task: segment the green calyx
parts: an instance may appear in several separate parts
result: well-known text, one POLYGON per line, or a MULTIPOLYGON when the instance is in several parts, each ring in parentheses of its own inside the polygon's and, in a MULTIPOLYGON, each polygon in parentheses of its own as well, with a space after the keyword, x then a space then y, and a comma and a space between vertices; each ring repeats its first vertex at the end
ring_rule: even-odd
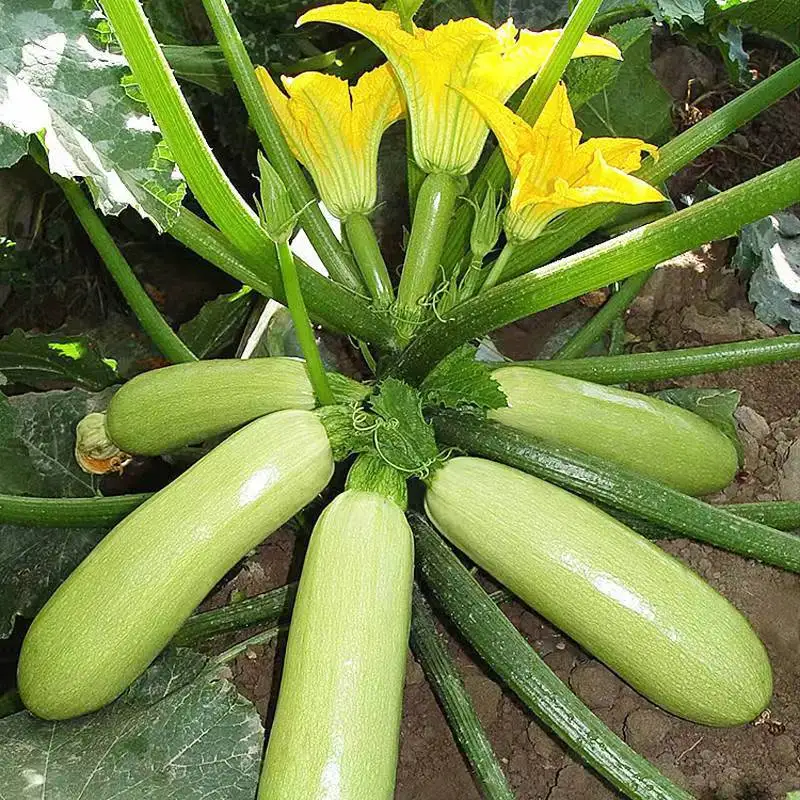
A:
POLYGON ((259 215, 262 227, 273 242, 278 243, 287 243, 292 235, 298 216, 294 210, 288 190, 278 174, 263 154, 258 150, 257 157, 259 169, 260 193, 259 215))
POLYGON ((372 492, 378 493, 395 503, 402 511, 406 511, 408 498, 406 480, 405 476, 392 467, 375 452, 360 454, 351 467, 346 480, 345 489, 372 492))

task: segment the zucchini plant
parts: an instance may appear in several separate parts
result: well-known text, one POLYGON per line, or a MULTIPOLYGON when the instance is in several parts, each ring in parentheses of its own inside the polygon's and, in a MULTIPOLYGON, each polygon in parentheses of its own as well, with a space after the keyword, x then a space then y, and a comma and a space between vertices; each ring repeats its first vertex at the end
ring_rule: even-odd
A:
MULTIPOLYGON (((663 214, 665 180, 800 84, 800 60, 789 64, 661 147, 637 138, 584 137, 572 112, 579 83, 623 56, 612 38, 589 32, 601 0, 579 0, 562 30, 535 32, 468 18, 427 30, 412 21, 420 3, 323 5, 302 13, 297 24, 338 25, 370 41, 386 60, 351 83, 331 72, 307 70, 283 79, 252 63, 224 0, 202 1, 258 141, 259 194, 251 206, 229 180, 200 130, 139 0, 103 0, 93 14, 75 11, 89 35, 105 35, 106 54, 153 118, 145 127, 158 145, 139 170, 114 162, 115 154, 65 163, 58 132, 20 115, 0 115, 0 134, 52 176, 152 341, 171 365, 135 376, 81 426, 76 456, 91 473, 124 469, 129 457, 168 457, 200 444, 201 458, 152 494, 66 499, 0 494, 0 521, 41 527, 115 525, 46 600, 25 634, 17 669, 18 719, 97 719, 141 689, 161 651, 254 625, 264 629, 217 658, 217 664, 278 635, 294 607, 275 714, 261 767, 229 796, 267 800, 358 800, 393 797, 408 637, 486 798, 514 797, 432 619, 432 608, 446 617, 531 713, 628 798, 675 800, 691 796, 624 744, 551 673, 463 565, 470 560, 662 709, 702 725, 729 726, 753 721, 768 707, 773 689, 769 655, 742 613, 689 569, 642 536, 683 535, 793 571, 800 571, 800 514, 794 505, 725 511, 697 498, 728 486, 737 471, 737 448, 726 431, 676 404, 606 384, 660 379, 799 357, 800 336, 677 352, 584 358, 586 348, 613 326, 655 266, 800 200, 800 158, 680 211, 663 214), (112 191, 189 249, 259 294, 287 305, 303 358, 199 359, 154 307, 92 204, 113 211, 112 191), (229 608, 191 615, 227 572, 269 535, 323 494, 325 505, 313 528, 299 584, 229 608), (475 342, 501 326, 622 280, 628 282, 553 361, 492 365, 477 360, 475 342), (386 129, 405 119, 411 227, 400 271, 387 264, 370 217, 376 207, 379 144, 386 129), (347 336, 373 376, 360 382, 324 368, 316 336, 317 325, 347 336), (642 214, 627 232, 587 246, 586 237, 614 226, 624 209, 642 214), (291 248, 300 227, 327 273, 316 272, 291 248), (327 488, 339 462, 347 476, 341 494, 327 488), (181 200, 187 187, 205 216, 193 213, 181 200), (499 148, 480 160, 491 132, 499 148), (589 66, 581 73, 567 69, 573 58, 589 66), (319 201, 341 225, 338 237, 319 201)), ((45 21, 61 19, 64 4, 36 1, 45 21)), ((87 768, 81 796, 91 796, 95 772, 87 768)))

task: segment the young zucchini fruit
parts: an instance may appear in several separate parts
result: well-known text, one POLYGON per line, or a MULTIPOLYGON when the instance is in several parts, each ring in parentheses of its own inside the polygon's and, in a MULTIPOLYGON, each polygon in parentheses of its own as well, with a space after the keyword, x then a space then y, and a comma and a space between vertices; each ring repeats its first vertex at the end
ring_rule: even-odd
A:
POLYGON ((424 501, 429 517, 452 544, 654 703, 675 714, 701 724, 724 727, 753 720, 768 705, 772 690, 771 668, 764 647, 744 617, 731 604, 677 560, 587 502, 545 482, 506 466, 474 457, 453 458, 433 476, 424 501))
POLYGON ((553 442, 569 445, 620 464, 688 494, 701 495, 719 491, 732 481, 738 468, 736 449, 730 439, 706 420, 684 409, 658 399, 612 387, 604 386, 529 367, 512 366, 498 368, 492 374, 506 395, 509 407, 489 411, 490 417, 503 424, 553 442))
POLYGON ((238 560, 314 498, 328 484, 335 464, 326 430, 313 412, 283 411, 261 418, 237 432, 120 522, 59 587, 34 620, 24 640, 18 668, 18 689, 28 710, 45 719, 64 719, 94 711, 114 699, 145 670, 203 598, 238 560))
POLYGON ((276 713, 270 734, 257 800, 325 800, 336 797, 351 800, 392 800, 394 789, 408 639, 413 571, 413 537, 402 509, 379 492, 348 488, 324 510, 314 529, 306 555, 291 622, 276 713))
MULTIPOLYGON (((280 357, 240 360, 208 360, 179 364, 140 374, 124 385, 112 398, 106 415, 106 428, 110 438, 125 454, 156 455, 199 442, 234 429, 263 415, 286 409, 312 409, 316 406, 314 394, 303 360, 280 357)), ((341 375, 331 374, 330 378, 340 400, 364 398, 365 388, 341 375)))

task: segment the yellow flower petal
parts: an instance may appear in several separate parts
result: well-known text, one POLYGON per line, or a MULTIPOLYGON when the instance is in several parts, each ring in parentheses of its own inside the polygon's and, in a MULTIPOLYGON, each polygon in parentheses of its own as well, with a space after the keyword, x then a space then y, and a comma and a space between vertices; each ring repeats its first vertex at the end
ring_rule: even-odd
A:
MULTIPOLYGON (((377 10, 367 3, 347 2, 313 9, 301 16, 298 24, 314 21, 335 23, 361 33, 382 50, 392 65, 405 94, 411 126, 414 155, 421 167, 429 172, 468 173, 477 162, 488 131, 481 115, 454 90, 472 89, 504 103, 513 92, 539 69, 559 36, 561 31, 538 33, 519 31, 510 20, 498 29, 474 18, 451 21, 430 31, 413 26, 410 33, 402 30, 399 17, 395 12, 377 10)), ((619 51, 613 44, 597 37, 583 36, 575 55, 609 55, 619 59, 619 51)))
POLYGON ((334 76, 315 72, 305 72, 294 78, 282 78, 286 94, 280 90, 264 68, 257 68, 258 78, 275 112, 282 129, 297 157, 310 172, 325 204, 336 217, 343 218, 354 212, 366 213, 375 205, 377 190, 376 177, 378 148, 381 136, 387 127, 403 115, 403 104, 396 81, 390 67, 385 65, 363 75, 355 86, 350 87, 346 81, 334 76))
POLYGON ((658 148, 639 139, 624 138, 599 137, 591 139, 579 146, 579 152, 588 151, 593 155, 595 150, 599 150, 602 154, 605 161, 608 165, 622 170, 627 173, 636 171, 641 167, 641 152, 646 152, 657 158, 658 154, 658 148))
POLYGON ((661 192, 646 182, 608 164, 601 149, 596 149, 591 165, 584 176, 567 188, 558 191, 558 195, 572 205, 580 206, 600 202, 610 202, 626 204, 661 202, 666 199, 661 192))

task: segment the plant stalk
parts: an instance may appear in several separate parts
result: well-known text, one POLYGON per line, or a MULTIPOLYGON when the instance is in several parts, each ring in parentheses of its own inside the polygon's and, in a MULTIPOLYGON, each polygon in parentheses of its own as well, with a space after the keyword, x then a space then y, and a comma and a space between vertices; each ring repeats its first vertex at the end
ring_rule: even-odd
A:
POLYGON ((418 569, 433 598, 479 655, 540 721, 587 763, 622 793, 633 800, 691 800, 691 796, 673 784, 652 765, 632 750, 583 704, 549 668, 470 574, 448 546, 421 515, 414 513, 409 516, 413 532, 418 569))
POLYGON ((422 302, 427 298, 434 287, 439 273, 441 257, 456 202, 464 186, 463 178, 442 173, 435 173, 427 176, 419 189, 412 225, 399 286, 396 308, 398 337, 406 343, 415 333, 423 314, 422 302))
POLYGON ((652 276, 654 270, 650 269, 637 273, 626 279, 604 304, 553 356, 555 360, 578 358, 584 355, 594 343, 600 339, 627 310, 652 276))
POLYGON ((436 628, 433 615, 416 582, 412 597, 412 615, 410 635, 411 648, 443 710, 454 738, 471 767, 482 796, 488 800, 514 800, 515 795, 510 788, 456 666, 436 628))
POLYGON ((732 236, 745 225, 800 200, 800 157, 709 199, 631 232, 555 262, 546 267, 506 282, 452 309, 446 322, 434 321, 427 324, 394 365, 393 375, 412 382, 421 380, 438 361, 461 344, 497 328, 585 293, 621 280, 707 242, 732 236))
POLYGON ((355 213, 348 216, 343 223, 347 240, 352 250, 364 281, 372 297, 381 308, 388 308, 394 300, 394 291, 388 269, 380 249, 375 232, 369 219, 363 214, 355 213))
POLYGON ((309 378, 319 405, 333 405, 335 401, 321 357, 312 325, 306 309, 293 255, 287 242, 278 242, 276 245, 287 304, 294 326, 297 339, 304 357, 309 378))
POLYGON ((271 107, 256 77, 254 68, 225 0, 203 0, 203 4, 256 133, 269 161, 287 188, 295 210, 300 212, 300 223, 331 277, 336 281, 357 292, 363 287, 351 258, 337 239, 319 207, 316 197, 292 153, 271 107))
POLYGON ((439 442, 511 466, 598 502, 693 539, 794 572, 800 572, 800 537, 740 517, 721 507, 707 504, 621 466, 570 447, 551 443, 493 422, 484 421, 465 414, 438 412, 433 420, 439 442))
MULTIPOLYGON (((800 358, 800 333, 785 336, 666 351, 552 361, 531 361, 513 362, 517 365, 534 367, 602 384, 634 383, 665 380, 692 375, 715 373, 740 368, 771 364, 800 358)), ((507 365, 501 361, 491 368, 507 365)))
MULTIPOLYGON (((562 76, 580 40, 587 30, 601 5, 603 0, 579 0, 572 11, 559 39, 540 70, 535 77, 519 106, 516 113, 529 124, 533 125, 539 117, 546 103, 562 76)), ((500 190, 508 179, 508 172, 500 149, 495 149, 475 181, 470 194, 473 200, 484 196, 487 186, 491 185, 500 190)), ((446 266, 454 265, 466 249, 469 236, 470 210, 468 205, 461 208, 456 215, 442 259, 446 266)))
POLYGON ((494 287, 497 283, 501 281, 506 265, 512 256, 516 244, 510 241, 507 241, 497 258, 492 265, 484 282, 480 290, 481 292, 486 291, 494 287))

